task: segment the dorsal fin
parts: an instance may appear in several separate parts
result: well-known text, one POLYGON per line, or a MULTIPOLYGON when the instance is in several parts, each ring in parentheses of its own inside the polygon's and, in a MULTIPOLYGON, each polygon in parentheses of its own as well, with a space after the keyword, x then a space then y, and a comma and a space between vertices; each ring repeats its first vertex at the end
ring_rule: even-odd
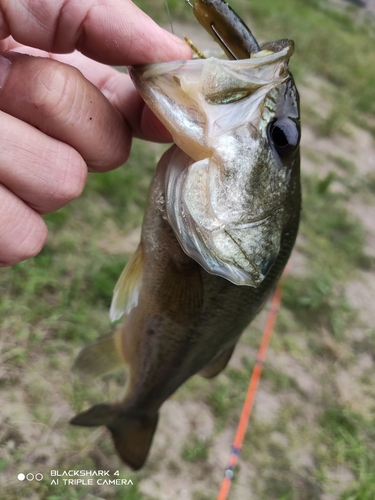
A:
POLYGON ((137 249, 125 267, 115 287, 110 310, 110 317, 111 321, 115 321, 121 318, 124 313, 128 313, 132 308, 136 306, 138 302, 138 298, 142 280, 144 260, 144 254, 142 244, 141 242, 137 249))
POLYGON ((82 349, 75 360, 73 366, 73 370, 83 377, 95 377, 104 375, 112 372, 126 364, 125 359, 122 353, 121 344, 121 328, 118 328, 116 331, 99 339, 82 349))

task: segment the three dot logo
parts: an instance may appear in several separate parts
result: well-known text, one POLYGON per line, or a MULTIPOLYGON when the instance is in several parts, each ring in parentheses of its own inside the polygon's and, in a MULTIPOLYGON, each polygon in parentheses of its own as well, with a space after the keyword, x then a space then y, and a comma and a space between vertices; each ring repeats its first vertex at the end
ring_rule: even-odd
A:
POLYGON ((25 479, 28 481, 33 481, 34 479, 37 481, 41 481, 43 478, 43 474, 39 473, 33 474, 34 473, 29 473, 25 475, 24 473, 19 473, 17 477, 19 481, 24 481, 25 479))

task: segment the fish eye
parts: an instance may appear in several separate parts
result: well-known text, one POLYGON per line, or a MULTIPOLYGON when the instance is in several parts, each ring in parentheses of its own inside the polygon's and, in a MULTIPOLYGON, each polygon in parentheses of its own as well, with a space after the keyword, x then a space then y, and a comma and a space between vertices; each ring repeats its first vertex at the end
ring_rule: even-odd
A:
POLYGON ((282 157, 288 156, 296 150, 300 141, 300 127, 295 121, 289 118, 277 118, 271 122, 268 127, 268 137, 272 142, 279 156, 282 157))

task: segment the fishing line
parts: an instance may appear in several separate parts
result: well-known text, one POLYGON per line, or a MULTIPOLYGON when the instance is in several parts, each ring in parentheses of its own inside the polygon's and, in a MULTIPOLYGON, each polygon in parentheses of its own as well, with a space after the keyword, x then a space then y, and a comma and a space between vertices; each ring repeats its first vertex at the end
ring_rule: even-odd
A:
POLYGON ((290 265, 288 264, 284 272, 282 277, 279 281, 273 296, 262 337, 254 367, 250 380, 246 397, 232 447, 228 462, 221 485, 217 500, 225 500, 227 499, 234 473, 234 469, 237 464, 253 406, 265 359, 272 335, 277 317, 280 307, 283 291, 283 279, 289 273, 290 265))
POLYGON ((168 0, 165 0, 165 3, 167 11, 170 24, 171 28, 171 30, 172 34, 174 34, 173 25, 168 3, 168 0))

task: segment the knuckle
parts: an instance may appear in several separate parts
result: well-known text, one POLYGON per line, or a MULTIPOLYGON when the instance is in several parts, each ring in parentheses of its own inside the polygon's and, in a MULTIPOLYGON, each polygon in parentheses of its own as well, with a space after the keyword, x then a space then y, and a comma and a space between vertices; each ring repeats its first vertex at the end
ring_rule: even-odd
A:
POLYGON ((50 60, 45 61, 41 61, 38 69, 29 85, 29 95, 30 101, 38 111, 39 115, 49 118, 60 116, 66 113, 70 113, 71 107, 77 95, 77 86, 80 80, 77 76, 79 72, 75 68, 50 60))
POLYGON ((72 201, 80 196, 85 186, 87 175, 87 167, 81 156, 73 149, 67 146, 69 151, 67 155, 65 152, 65 159, 64 163, 59 171, 59 175, 56 176, 55 185, 55 190, 51 193, 52 197, 62 206, 72 201))
POLYGON ((40 218, 40 223, 35 225, 33 229, 26 237, 21 243, 18 248, 17 256, 18 262, 34 257, 41 251, 45 244, 48 236, 48 231, 44 221, 40 218))
POLYGON ((11 230, 6 232, 8 235, 7 242, 2 242, 5 244, 0 249, 0 266, 3 267, 13 265, 33 257, 37 255, 42 249, 46 242, 48 234, 47 228, 42 218, 33 211, 30 210, 28 218, 24 216, 18 224, 14 224, 11 230))
POLYGON ((79 156, 79 161, 68 162, 68 166, 65 172, 64 181, 64 188, 65 196, 68 201, 72 201, 80 196, 84 188, 86 180, 87 174, 87 169, 86 165, 83 160, 79 156))

